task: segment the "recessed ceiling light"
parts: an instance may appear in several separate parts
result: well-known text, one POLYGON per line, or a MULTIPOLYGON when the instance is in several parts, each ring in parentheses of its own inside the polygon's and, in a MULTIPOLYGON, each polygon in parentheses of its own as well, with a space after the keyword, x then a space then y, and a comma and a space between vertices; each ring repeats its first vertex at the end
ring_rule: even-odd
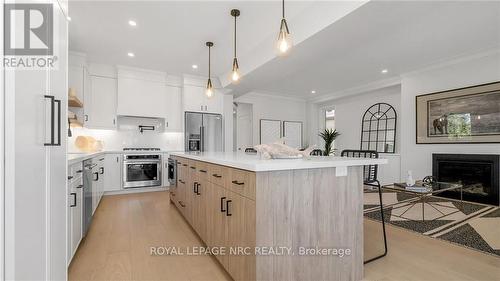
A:
POLYGON ((192 65, 192 69, 198 69, 198 65, 194 64, 192 65))
POLYGON ((313 90, 312 89, 311 94, 316 94, 316 92, 317 91, 313 90))
POLYGON ((70 21, 71 21, 71 17, 69 16, 67 16, 67 20, 70 21))
POLYGON ((130 26, 135 26, 133 27, 137 26, 137 22, 133 20, 129 20, 128 23, 130 26))
POLYGON ((130 57, 135 57, 135 54, 131 52, 130 51, 127 55, 130 57))
POLYGON ((380 72, 384 74, 389 72, 388 71, 387 69, 386 69, 384 69, 380 72))

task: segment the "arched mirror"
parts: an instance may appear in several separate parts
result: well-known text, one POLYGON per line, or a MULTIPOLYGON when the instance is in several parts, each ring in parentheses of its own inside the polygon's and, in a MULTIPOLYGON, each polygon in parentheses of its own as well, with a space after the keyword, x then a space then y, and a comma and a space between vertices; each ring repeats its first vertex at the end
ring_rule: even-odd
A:
POLYGON ((395 109, 390 105, 386 103, 377 103, 368 108, 364 114, 362 121, 361 141, 360 150, 373 150, 382 153, 395 153, 396 137, 396 127, 397 115, 395 109))

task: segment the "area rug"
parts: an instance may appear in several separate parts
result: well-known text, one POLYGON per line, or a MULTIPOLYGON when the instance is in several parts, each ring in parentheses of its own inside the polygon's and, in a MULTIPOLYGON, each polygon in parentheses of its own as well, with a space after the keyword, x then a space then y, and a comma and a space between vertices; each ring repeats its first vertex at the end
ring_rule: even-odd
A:
MULTIPOLYGON (((417 199, 415 195, 389 190, 383 190, 384 215, 385 221, 390 224, 399 227, 422 234, 500 257, 500 208, 492 206, 467 202, 461 202, 456 200, 439 197, 430 197, 423 207, 421 202, 414 204, 408 204, 408 200, 413 201, 417 199), (421 220, 423 212, 426 220, 421 220)), ((374 191, 367 191, 364 196, 364 214, 366 218, 380 221, 380 214, 378 192, 374 191)))

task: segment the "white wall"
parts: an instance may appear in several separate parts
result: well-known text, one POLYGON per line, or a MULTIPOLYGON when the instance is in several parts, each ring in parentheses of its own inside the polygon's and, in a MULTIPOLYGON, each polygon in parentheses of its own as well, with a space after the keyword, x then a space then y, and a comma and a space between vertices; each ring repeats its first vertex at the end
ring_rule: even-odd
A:
MULTIPOLYGON (((399 117, 401 104, 401 89, 399 85, 390 87, 363 93, 358 95, 346 97, 327 102, 320 105, 320 108, 333 106, 335 109, 335 127, 341 134, 335 142, 335 148, 341 151, 344 149, 360 149, 361 127, 362 118, 366 110, 371 106, 377 103, 384 102, 393 106, 399 117)), ((400 152, 400 129, 401 123, 398 119, 397 125, 396 146, 396 153, 400 152)))
MULTIPOLYGON (((265 94, 255 92, 251 92, 233 100, 236 102, 249 103, 253 104, 253 144, 255 145, 260 143, 260 136, 259 131, 260 119, 273 119, 285 121, 301 121, 303 124, 303 132, 307 134, 306 121, 306 106, 307 104, 305 100, 296 99, 265 94)), ((309 139, 307 136, 303 136, 303 146, 306 146, 309 139)))
POLYGON ((407 170, 412 170, 414 177, 419 178, 432 174, 432 153, 457 153, 500 154, 500 144, 415 144, 416 135, 415 130, 415 96, 423 94, 493 82, 500 81, 500 54, 497 50, 497 52, 466 58, 417 72, 405 75, 402 78, 401 119, 403 124, 401 128, 401 150, 402 158, 401 173, 405 175, 407 170))

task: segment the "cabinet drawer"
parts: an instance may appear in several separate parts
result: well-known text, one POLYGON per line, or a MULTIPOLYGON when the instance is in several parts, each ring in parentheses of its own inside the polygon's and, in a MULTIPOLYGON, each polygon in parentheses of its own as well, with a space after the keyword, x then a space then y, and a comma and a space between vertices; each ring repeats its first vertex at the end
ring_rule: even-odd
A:
POLYGON ((209 164, 204 162, 198 162, 197 165, 197 170, 198 178, 200 182, 205 182, 209 181, 209 164))
POLYGON ((72 182, 82 178, 83 171, 83 167, 81 161, 80 163, 74 164, 68 167, 68 182, 72 182))
POLYGON ((255 173, 243 170, 235 169, 228 169, 228 178, 227 176, 225 187, 230 190, 236 193, 251 199, 255 201, 255 173))
POLYGON ((209 171, 208 169, 209 175, 209 181, 217 185, 224 187, 225 185, 225 181, 227 176, 227 172, 228 168, 223 166, 211 164, 207 164, 209 165, 209 171))

